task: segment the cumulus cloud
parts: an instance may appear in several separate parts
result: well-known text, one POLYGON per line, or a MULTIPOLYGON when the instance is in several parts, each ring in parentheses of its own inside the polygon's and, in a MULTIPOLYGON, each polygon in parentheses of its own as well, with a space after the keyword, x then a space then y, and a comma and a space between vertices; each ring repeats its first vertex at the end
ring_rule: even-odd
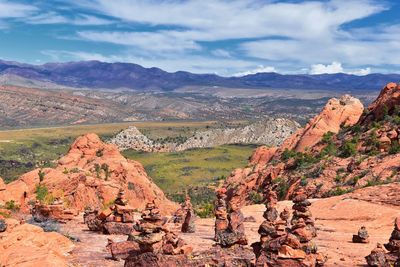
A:
POLYGON ((232 76, 236 77, 240 77, 244 76, 249 75, 260 73, 266 73, 273 72, 277 72, 277 71, 274 67, 270 66, 265 66, 261 65, 254 69, 245 71, 237 73, 236 73, 232 76))
POLYGON ((31 14, 35 11, 37 11, 37 8, 33 6, 29 5, 22 4, 11 2, 13 1, 6 1, 0 0, 0 18, 16 18, 23 17, 27 16, 31 14))
POLYGON ((369 68, 354 70, 345 71, 340 62, 335 62, 335 61, 330 64, 325 65, 323 64, 313 64, 310 69, 309 73, 313 75, 316 74, 327 74, 344 73, 362 76, 367 75, 371 73, 371 69, 369 68))

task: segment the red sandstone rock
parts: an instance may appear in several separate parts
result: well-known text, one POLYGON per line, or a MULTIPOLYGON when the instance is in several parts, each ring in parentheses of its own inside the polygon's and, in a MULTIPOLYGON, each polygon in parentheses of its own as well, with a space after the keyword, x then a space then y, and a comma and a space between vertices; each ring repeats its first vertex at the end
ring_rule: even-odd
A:
POLYGON ((96 134, 87 134, 76 139, 67 155, 61 158, 57 167, 53 169, 49 168, 43 169, 44 179, 40 182, 38 169, 23 175, 17 180, 11 183, 6 185, 6 190, 0 191, 0 201, 6 201, 13 200, 18 204, 24 204, 31 200, 35 199, 35 194, 36 186, 40 183, 48 188, 55 198, 56 197, 63 199, 65 203, 69 203, 70 207, 83 211, 86 206, 101 208, 105 204, 113 200, 121 188, 126 192, 126 198, 129 199, 133 208, 143 209, 146 202, 154 200, 158 202, 162 213, 169 214, 177 209, 177 205, 167 199, 162 191, 153 183, 146 173, 143 166, 138 162, 125 159, 114 145, 104 144, 96 134))
MULTIPOLYGON (((69 266, 66 257, 67 253, 71 252, 74 246, 72 242, 67 238, 60 234, 53 232, 46 233, 39 227, 28 224, 20 225, 9 227, 5 233, 0 234, 0 263, 5 266, 34 266, 49 267, 56 266, 65 267, 69 266)), ((13 220, 6 220, 9 226, 13 224, 13 220)))

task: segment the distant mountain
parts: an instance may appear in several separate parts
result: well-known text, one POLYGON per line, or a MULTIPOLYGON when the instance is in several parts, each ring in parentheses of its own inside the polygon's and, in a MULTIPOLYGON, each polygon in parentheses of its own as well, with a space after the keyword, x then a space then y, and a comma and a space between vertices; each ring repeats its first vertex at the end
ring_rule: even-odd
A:
POLYGON ((364 76, 358 76, 346 74, 298 75, 283 75, 276 73, 261 73, 239 77, 223 77, 212 74, 197 74, 181 71, 170 73, 157 68, 145 68, 137 64, 125 63, 107 63, 96 61, 87 61, 60 63, 49 63, 42 65, 32 65, 0 60, 0 75, 2 84, 13 83, 13 78, 20 77, 19 82, 29 80, 36 85, 44 82, 61 86, 82 88, 105 89, 159 90, 168 91, 185 86, 216 86, 236 88, 277 88, 300 89, 363 90, 371 89, 375 90, 382 88, 388 81, 400 81, 400 74, 372 74, 364 76))

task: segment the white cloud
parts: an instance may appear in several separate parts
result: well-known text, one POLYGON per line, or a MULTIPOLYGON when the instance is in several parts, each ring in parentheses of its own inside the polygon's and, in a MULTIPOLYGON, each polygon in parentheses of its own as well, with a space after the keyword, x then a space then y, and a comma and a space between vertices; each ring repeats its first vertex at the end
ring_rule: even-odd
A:
POLYGON ((6 1, 0 0, 0 18, 15 18, 24 17, 29 15, 35 11, 37 11, 37 8, 33 6, 29 5, 14 3, 10 1, 6 1))
POLYGON ((78 36, 86 40, 101 42, 106 42, 115 44, 119 44, 129 46, 135 46, 147 51, 157 51, 161 52, 168 51, 199 50, 201 47, 193 41, 188 39, 185 39, 175 35, 168 31, 150 32, 106 32, 84 31, 77 32, 78 36))
POLYGON ((316 64, 312 65, 310 69, 309 74, 327 74, 344 73, 362 76, 367 75, 371 73, 371 69, 370 68, 366 68, 357 70, 353 70, 345 71, 340 62, 335 62, 335 61, 330 64, 325 65, 323 64, 316 64))
POLYGON ((244 76, 249 75, 260 73, 277 72, 277 70, 273 67, 269 66, 265 66, 261 65, 254 69, 251 70, 240 72, 232 75, 235 77, 240 77, 244 76))
POLYGON ((337 62, 332 62, 332 64, 326 65, 320 64, 316 64, 312 65, 310 70, 310 74, 326 74, 341 73, 343 72, 343 68, 341 63, 337 62))
POLYGON ((112 21, 89 15, 83 14, 76 15, 73 17, 69 17, 63 16, 55 12, 50 12, 46 13, 43 13, 23 19, 26 23, 35 24, 61 24, 82 25, 80 26, 89 25, 105 25, 113 23, 112 21))

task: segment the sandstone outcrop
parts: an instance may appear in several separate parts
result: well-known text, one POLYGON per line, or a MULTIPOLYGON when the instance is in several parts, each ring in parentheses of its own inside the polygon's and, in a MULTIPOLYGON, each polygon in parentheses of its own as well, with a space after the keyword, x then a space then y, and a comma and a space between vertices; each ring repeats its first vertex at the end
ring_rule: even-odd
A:
POLYGON ((378 98, 368 107, 367 111, 363 114, 363 107, 359 100, 346 95, 340 99, 331 99, 322 111, 303 128, 283 142, 279 148, 270 148, 262 147, 257 149, 252 156, 248 167, 234 170, 225 183, 228 199, 235 199, 242 204, 247 204, 262 201, 262 189, 272 185, 277 186, 280 199, 291 199, 299 188, 303 188, 309 197, 326 197, 350 192, 356 188, 399 181, 400 177, 399 169, 400 163, 400 130, 399 126, 400 116, 400 86, 391 83, 384 88, 378 98))
POLYGON ((0 200, 4 202, 12 200, 23 207, 29 200, 35 200, 38 186, 47 190, 50 197, 64 200, 68 207, 83 211, 86 207, 90 207, 99 209, 113 201, 120 189, 124 190, 133 208, 143 209, 147 201, 156 200, 160 205, 161 213, 168 214, 177 209, 176 204, 168 200, 163 193, 152 181, 139 162, 125 159, 114 145, 104 144, 96 134, 87 134, 76 139, 67 154, 59 160, 56 168, 37 169, 21 176, 18 180, 6 185, 6 190, 0 191, 0 200))
POLYGON ((51 220, 61 222, 65 222, 69 220, 72 220, 76 215, 77 217, 79 213, 77 210, 65 208, 64 204, 62 202, 54 203, 47 205, 43 204, 38 201, 37 201, 33 207, 31 211, 33 218, 36 222, 43 222, 47 220, 51 220))
POLYGON ((186 140, 159 142, 150 139, 139 131, 134 125, 118 134, 110 140, 110 143, 117 145, 120 150, 133 149, 133 150, 149 152, 162 152, 183 151, 188 149, 220 146, 226 144, 259 144, 271 146, 276 146, 281 144, 285 139, 296 131, 301 126, 297 123, 288 119, 279 118, 277 119, 270 119, 254 123, 247 126, 234 128, 216 129, 212 129, 195 133, 194 136, 190 137, 186 140))
POLYGON ((60 234, 53 232, 46 233, 39 227, 28 224, 17 225, 11 218, 5 221, 14 226, 9 228, 6 232, 0 234, 0 262, 2 266, 41 266, 45 267, 58 266, 69 266, 66 255, 71 252, 74 246, 72 242, 66 237, 60 234))

